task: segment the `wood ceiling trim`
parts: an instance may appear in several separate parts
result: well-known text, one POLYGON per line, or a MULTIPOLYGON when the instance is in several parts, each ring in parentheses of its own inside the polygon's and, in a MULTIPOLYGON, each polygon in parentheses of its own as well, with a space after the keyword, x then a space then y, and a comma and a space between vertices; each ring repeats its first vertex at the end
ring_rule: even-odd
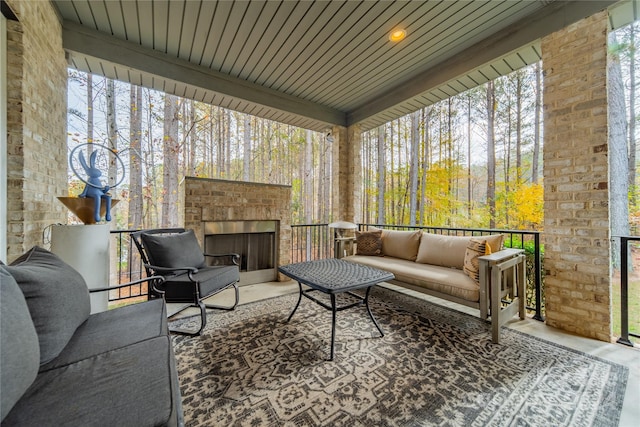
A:
POLYGON ((344 112, 317 104, 214 71, 165 54, 130 43, 65 20, 63 26, 63 47, 71 53, 76 53, 118 64, 175 81, 180 81, 197 87, 283 111, 296 115, 301 115, 328 124, 346 126, 346 117, 344 112))

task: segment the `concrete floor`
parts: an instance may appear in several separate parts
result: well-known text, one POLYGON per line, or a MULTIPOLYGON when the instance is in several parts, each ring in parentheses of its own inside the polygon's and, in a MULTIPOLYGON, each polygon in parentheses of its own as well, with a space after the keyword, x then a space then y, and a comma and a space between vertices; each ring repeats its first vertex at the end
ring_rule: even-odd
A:
MULTIPOLYGON (((530 335, 603 359, 626 366, 629 370, 629 375, 623 408, 619 425, 623 427, 640 425, 640 347, 633 348, 618 344, 599 341, 574 335, 555 328, 549 327, 545 323, 528 318, 522 321, 516 318, 505 326, 530 335)), ((298 292, 298 284, 294 281, 286 282, 271 282, 252 285, 240 286, 240 304, 244 304, 267 298, 298 292)), ((478 316, 477 310, 439 299, 387 283, 381 285, 409 295, 472 314, 478 316)), ((210 304, 233 304, 233 290, 227 290, 207 300, 210 304)), ((189 308, 174 317, 186 316, 200 313, 196 308, 189 308)), ((636 339, 636 344, 640 344, 640 340, 636 339)))

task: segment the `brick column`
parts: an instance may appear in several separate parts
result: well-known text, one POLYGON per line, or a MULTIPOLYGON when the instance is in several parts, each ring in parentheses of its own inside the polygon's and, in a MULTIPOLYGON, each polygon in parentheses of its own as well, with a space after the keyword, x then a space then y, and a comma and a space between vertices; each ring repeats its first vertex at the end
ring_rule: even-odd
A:
POLYGON ((348 128, 336 126, 332 127, 332 135, 334 139, 332 150, 333 163, 332 168, 332 221, 342 220, 356 222, 360 221, 361 187, 362 174, 361 169, 361 131, 359 125, 354 125, 348 128))
POLYGON ((545 288, 546 320, 548 325, 604 341, 610 341, 612 336, 611 313, 608 170, 607 141, 608 134, 606 66, 607 54, 607 12, 605 11, 580 21, 542 39, 542 53, 544 73, 544 199, 545 288))
POLYGON ((48 225, 66 222, 67 210, 55 197, 67 195, 67 65, 62 44, 62 28, 51 2, 7 0, 20 22, 7 21, 7 153, 0 153, 7 156, 7 261, 11 261, 35 244, 43 246, 42 232, 48 225))

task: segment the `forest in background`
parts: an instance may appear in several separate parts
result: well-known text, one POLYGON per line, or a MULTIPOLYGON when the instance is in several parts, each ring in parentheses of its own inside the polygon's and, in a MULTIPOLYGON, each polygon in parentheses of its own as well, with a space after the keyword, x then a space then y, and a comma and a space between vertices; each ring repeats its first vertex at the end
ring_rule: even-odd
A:
MULTIPOLYGON (((361 216, 364 222, 461 227, 480 227, 541 230, 543 218, 542 166, 543 134, 541 90, 543 81, 538 63, 461 94, 449 98, 362 134, 362 196, 361 216)), ((116 149, 125 164, 126 180, 112 191, 112 197, 123 200, 114 211, 116 229, 179 225, 179 186, 184 175, 292 185, 292 224, 325 223, 336 219, 331 217, 331 139, 325 134, 298 128, 222 108, 109 79, 69 70, 68 150, 88 141, 116 149)), ((623 192, 626 225, 638 220, 636 143, 635 39, 638 29, 637 24, 617 31, 611 44, 612 62, 619 73, 609 72, 616 80, 610 86, 619 89, 618 117, 624 118, 618 160, 625 164, 623 192)), ((84 186, 70 173, 70 195, 78 195, 84 186)))

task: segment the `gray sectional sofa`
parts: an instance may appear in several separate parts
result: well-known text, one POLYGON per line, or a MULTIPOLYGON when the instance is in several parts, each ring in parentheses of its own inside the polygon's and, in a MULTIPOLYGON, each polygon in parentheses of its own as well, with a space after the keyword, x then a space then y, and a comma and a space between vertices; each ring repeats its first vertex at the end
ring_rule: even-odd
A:
POLYGON ((457 303, 479 309, 481 319, 491 319, 493 342, 499 343, 499 328, 517 313, 524 320, 525 312, 524 285, 525 281, 525 257, 520 249, 503 249, 503 235, 467 236, 454 236, 426 233, 420 230, 408 231, 371 229, 365 232, 356 232, 356 254, 342 258, 347 261, 375 267, 393 273, 395 278, 391 283, 457 303))
POLYGON ((89 292, 82 276, 55 255, 39 247, 35 247, 8 266, 0 264, 0 414, 3 426, 178 426, 183 424, 180 390, 171 341, 168 331, 165 305, 162 298, 90 315, 89 292))

